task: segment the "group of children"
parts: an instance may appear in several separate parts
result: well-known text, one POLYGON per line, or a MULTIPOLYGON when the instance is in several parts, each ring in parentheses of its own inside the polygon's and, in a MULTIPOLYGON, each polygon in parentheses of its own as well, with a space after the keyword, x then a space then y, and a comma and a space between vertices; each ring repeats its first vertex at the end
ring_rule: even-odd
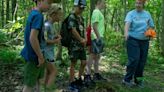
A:
MULTIPOLYGON (((38 79, 44 78, 44 82, 47 87, 51 85, 54 81, 55 76, 57 72, 54 65, 55 60, 54 57, 55 54, 54 49, 54 44, 62 44, 61 42, 62 38, 60 34, 56 34, 53 24, 56 22, 63 21, 63 12, 61 7, 56 4, 51 4, 56 0, 32 0, 36 3, 36 7, 31 11, 27 20, 24 36, 24 40, 25 44, 23 49, 21 53, 22 57, 24 58, 26 62, 24 74, 24 85, 23 92, 31 92, 36 89, 36 92, 40 92, 40 80, 38 79), (42 12, 47 12, 47 18, 45 21, 42 12)), ((80 89, 82 85, 88 86, 98 80, 107 80, 103 78, 99 72, 99 68, 100 56, 103 51, 104 43, 104 33, 105 29, 104 24, 104 18, 103 13, 100 11, 105 8, 105 0, 96 0, 95 7, 94 11, 93 11, 91 16, 90 25, 87 30, 87 36, 86 34, 84 24, 84 20, 82 14, 86 6, 86 0, 74 0, 74 8, 67 18, 67 21, 65 21, 67 31, 71 33, 71 40, 69 40, 69 46, 67 47, 69 56, 71 61, 70 70, 69 89, 75 91, 80 89), (75 79, 75 66, 78 60, 82 61, 81 62, 78 77, 79 78, 75 79), (92 64, 94 67, 94 72, 93 77, 91 71, 92 64), (86 52, 86 46, 89 53, 87 60, 86 52)), ((145 31, 149 28, 154 28, 154 24, 150 14, 144 10, 145 0, 136 0, 136 9, 128 13, 128 14, 125 20, 126 23, 125 28, 125 38, 127 42, 128 59, 127 70, 125 77, 122 82, 124 84, 129 86, 133 85, 131 81, 134 77, 135 81, 134 82, 138 85, 142 85, 142 81, 138 80, 138 79, 143 77, 143 72, 147 57, 149 44, 149 37, 144 35, 145 31)))
MULTIPOLYGON (((63 12, 61 7, 56 4, 51 4, 56 0, 33 0, 36 4, 36 6, 30 13, 27 20, 24 36, 24 44, 25 44, 23 49, 21 52, 22 57, 24 58, 26 62, 24 74, 24 83, 25 85, 23 89, 23 92, 31 92, 35 90, 36 92, 40 92, 40 79, 44 78, 44 82, 47 87, 51 85, 54 81, 57 71, 54 65, 55 60, 54 57, 55 54, 54 49, 54 45, 56 44, 60 44, 62 38, 60 34, 56 34, 56 30, 54 29, 53 25, 55 22, 59 22, 63 20, 63 12), (46 12, 46 18, 44 21, 44 15, 41 13, 46 12)), ((104 17, 100 10, 104 8, 105 4, 105 0, 97 0, 96 4, 96 8, 93 12, 91 22, 91 36, 92 40, 90 45, 88 45, 88 49, 89 53, 90 53, 88 63, 86 60, 86 45, 87 41, 85 33, 84 22, 84 20, 82 16, 82 12, 83 12, 86 6, 86 0, 75 0, 74 3, 74 9, 70 14, 68 17, 67 25, 68 31, 70 31, 72 36, 71 37, 70 45, 68 47, 68 53, 71 61, 70 70, 70 82, 69 89, 74 90, 78 90, 80 86, 84 84, 82 77, 84 74, 85 66, 86 68, 86 74, 84 77, 85 82, 87 82, 87 83, 92 81, 91 76, 91 67, 93 62, 91 61, 94 61, 94 67, 95 73, 93 77, 96 80, 100 80, 104 79, 99 73, 98 65, 100 58, 100 52, 97 52, 97 48, 103 48, 103 44, 104 24, 104 17), (75 72, 75 66, 77 62, 77 60, 81 60, 78 79, 76 81, 74 76, 75 72), (96 44, 92 46, 91 44, 96 44), (87 68, 86 66, 87 63, 87 68)))

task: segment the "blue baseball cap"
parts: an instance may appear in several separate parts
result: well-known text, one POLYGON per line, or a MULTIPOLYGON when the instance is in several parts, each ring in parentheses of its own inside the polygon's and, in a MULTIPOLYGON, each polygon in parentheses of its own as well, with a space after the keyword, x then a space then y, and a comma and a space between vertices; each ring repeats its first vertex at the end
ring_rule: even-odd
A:
POLYGON ((86 6, 86 0, 74 0, 74 6, 80 6, 80 8, 85 8, 86 6))

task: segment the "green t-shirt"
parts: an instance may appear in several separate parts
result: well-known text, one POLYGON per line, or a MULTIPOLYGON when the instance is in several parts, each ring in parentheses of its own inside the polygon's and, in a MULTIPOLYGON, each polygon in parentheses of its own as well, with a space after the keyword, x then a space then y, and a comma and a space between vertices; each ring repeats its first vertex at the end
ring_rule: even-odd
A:
MULTIPOLYGON (((98 24, 98 28, 97 26, 98 30, 98 31, 100 35, 100 37, 104 37, 105 28, 104 21, 104 17, 102 13, 99 9, 95 9, 92 14, 91 21, 91 25, 92 25, 97 22, 98 24)), ((97 37, 93 31, 91 33, 91 39, 96 39, 97 37)))

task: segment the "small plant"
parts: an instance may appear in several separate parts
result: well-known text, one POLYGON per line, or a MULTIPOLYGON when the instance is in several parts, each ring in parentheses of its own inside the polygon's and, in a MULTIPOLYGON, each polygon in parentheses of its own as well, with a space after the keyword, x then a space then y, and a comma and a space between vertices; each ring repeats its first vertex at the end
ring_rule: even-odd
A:
POLYGON ((16 60, 18 56, 18 52, 14 50, 13 50, 10 48, 3 48, 5 49, 0 49, 0 61, 4 61, 2 62, 7 63, 15 62, 15 60, 16 60))

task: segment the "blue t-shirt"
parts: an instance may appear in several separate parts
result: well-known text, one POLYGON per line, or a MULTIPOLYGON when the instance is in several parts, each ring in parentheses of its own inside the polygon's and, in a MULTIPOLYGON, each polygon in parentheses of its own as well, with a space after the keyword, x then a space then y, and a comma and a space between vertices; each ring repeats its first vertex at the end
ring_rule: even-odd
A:
POLYGON ((34 62, 38 63, 38 58, 31 45, 30 40, 31 29, 35 29, 39 31, 38 39, 40 44, 43 38, 44 40, 44 34, 42 29, 44 22, 43 23, 44 19, 44 18, 42 14, 42 13, 37 10, 32 10, 28 17, 25 29, 24 38, 24 47, 22 51, 21 52, 21 56, 27 61, 36 61, 34 62))
POLYGON ((149 12, 144 10, 141 12, 137 12, 137 10, 133 10, 131 11, 127 14, 127 15, 125 19, 125 23, 126 22, 130 23, 130 27, 128 31, 128 36, 130 36, 137 39, 142 40, 146 40, 149 38, 144 35, 145 31, 149 28, 148 27, 154 28, 154 25, 153 20, 149 12))

